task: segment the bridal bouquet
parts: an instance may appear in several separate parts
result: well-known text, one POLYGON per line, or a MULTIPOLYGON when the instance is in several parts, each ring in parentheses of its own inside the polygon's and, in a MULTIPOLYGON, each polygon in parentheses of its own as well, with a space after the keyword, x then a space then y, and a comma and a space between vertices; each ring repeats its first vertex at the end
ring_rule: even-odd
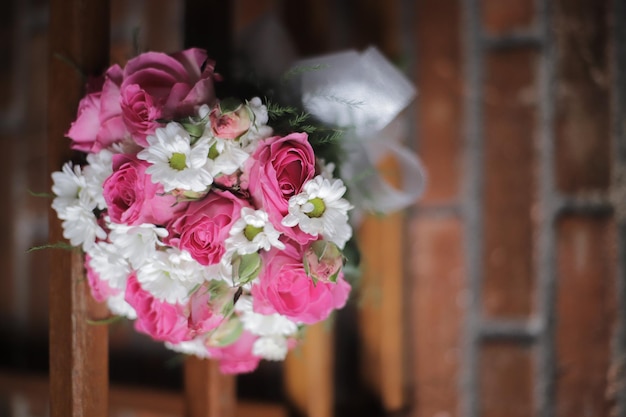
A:
POLYGON ((190 49, 170 55, 150 51, 136 56, 123 67, 112 65, 101 78, 90 83, 87 94, 80 101, 76 119, 67 132, 72 148, 87 154, 83 163, 67 162, 59 172, 53 172, 53 207, 62 223, 64 237, 85 252, 85 269, 94 299, 105 302, 113 314, 133 319, 136 330, 146 334, 173 350, 218 360, 223 373, 251 372, 262 359, 281 360, 296 343, 303 327, 325 319, 335 310, 344 307, 351 288, 343 276, 344 248, 353 233, 347 217, 353 205, 345 198, 346 186, 334 173, 334 165, 321 159, 306 130, 272 128, 272 111, 258 96, 243 100, 215 97, 214 82, 220 78, 204 50, 190 49))

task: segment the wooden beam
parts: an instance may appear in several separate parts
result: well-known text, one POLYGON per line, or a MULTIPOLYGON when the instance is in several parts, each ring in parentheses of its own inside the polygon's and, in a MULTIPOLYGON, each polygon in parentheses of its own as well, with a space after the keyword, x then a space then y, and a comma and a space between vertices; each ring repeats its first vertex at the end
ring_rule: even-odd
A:
POLYGON ((234 375, 224 375, 220 373, 217 361, 201 359, 194 356, 188 356, 185 362, 185 383, 186 417, 230 417, 236 415, 236 381, 234 375))
MULTIPOLYGON (((105 317, 108 313, 105 307, 96 303, 90 296, 84 275, 82 254, 77 251, 57 251, 51 258, 49 267, 50 273, 50 412, 53 417, 88 416, 103 417, 108 415, 108 335, 106 326, 88 325, 88 319, 98 320, 105 317)), ((109 5, 107 0, 50 0, 50 21, 48 83, 48 171, 59 171, 63 163, 74 156, 64 135, 76 115, 77 105, 84 93, 85 75, 99 74, 108 67, 109 53, 109 5)), ((63 241, 61 223, 51 209, 49 215, 49 242, 63 241)))

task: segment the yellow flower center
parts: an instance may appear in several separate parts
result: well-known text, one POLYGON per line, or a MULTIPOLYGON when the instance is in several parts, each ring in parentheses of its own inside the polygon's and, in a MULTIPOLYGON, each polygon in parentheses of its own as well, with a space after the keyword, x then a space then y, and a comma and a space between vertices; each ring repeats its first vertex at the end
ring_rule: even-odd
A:
POLYGON ((314 198, 310 200, 309 201, 307 201, 313 205, 313 210, 308 213, 307 212, 308 217, 313 218, 318 218, 322 216, 325 211, 325 205, 322 199, 320 198, 314 198))
POLYGON ((186 168, 186 158, 185 154, 181 153, 173 153, 169 161, 169 165, 172 169, 180 171, 186 168))

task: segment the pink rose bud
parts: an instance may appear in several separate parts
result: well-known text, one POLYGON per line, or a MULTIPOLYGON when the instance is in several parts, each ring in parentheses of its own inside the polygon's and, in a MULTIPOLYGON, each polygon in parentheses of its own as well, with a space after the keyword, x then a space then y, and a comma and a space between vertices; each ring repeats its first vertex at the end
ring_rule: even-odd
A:
POLYGON ((303 262, 307 275, 312 278, 314 282, 320 281, 325 283, 332 282, 336 282, 339 273, 343 267, 344 259, 342 252, 333 242, 319 240, 312 243, 310 247, 303 253, 303 262))
POLYGON ((242 104, 234 100, 224 100, 212 110, 209 116, 213 133, 217 137, 225 139, 236 139, 248 131, 251 125, 251 112, 247 105, 242 104))

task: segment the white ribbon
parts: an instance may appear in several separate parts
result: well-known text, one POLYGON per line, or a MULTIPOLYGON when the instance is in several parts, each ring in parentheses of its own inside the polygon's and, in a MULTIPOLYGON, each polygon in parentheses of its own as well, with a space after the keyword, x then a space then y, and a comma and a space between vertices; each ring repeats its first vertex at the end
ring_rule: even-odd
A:
MULTIPOLYGON (((323 123, 345 129, 346 133, 341 144, 349 158, 341 163, 341 175, 350 190, 350 199, 355 206, 361 209, 381 213, 389 213, 403 209, 413 204, 422 193, 425 185, 425 172, 413 151, 401 144, 401 139, 406 136, 397 117, 417 95, 415 89, 405 76, 387 61, 376 48, 371 47, 362 53, 350 51, 298 61, 289 73, 299 74, 300 94, 305 110, 323 123), (377 171, 377 164, 389 154, 394 157, 401 176, 401 187, 396 189, 377 171)), ((362 213, 356 212, 357 221, 362 213)))

